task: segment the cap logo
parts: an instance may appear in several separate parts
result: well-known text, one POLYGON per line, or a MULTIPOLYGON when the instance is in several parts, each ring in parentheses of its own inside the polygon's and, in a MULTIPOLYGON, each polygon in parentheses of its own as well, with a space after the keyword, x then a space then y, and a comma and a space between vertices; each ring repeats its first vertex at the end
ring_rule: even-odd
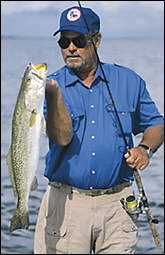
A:
POLYGON ((80 13, 79 9, 74 8, 70 10, 69 10, 67 14, 67 19, 70 21, 77 21, 80 17, 81 15, 81 11, 80 13))

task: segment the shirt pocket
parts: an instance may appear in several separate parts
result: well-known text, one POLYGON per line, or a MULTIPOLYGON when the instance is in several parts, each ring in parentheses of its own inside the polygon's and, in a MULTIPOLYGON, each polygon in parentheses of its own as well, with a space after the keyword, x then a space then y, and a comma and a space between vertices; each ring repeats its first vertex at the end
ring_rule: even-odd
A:
MULTIPOLYGON (((119 106, 121 107, 117 109, 117 113, 122 127, 125 135, 128 136, 132 134, 134 126, 135 114, 135 109, 133 107, 119 106)), ((119 136, 122 136, 122 133, 117 116, 113 106, 110 104, 106 106, 107 113, 108 112, 112 119, 113 125, 114 126, 116 127, 116 131, 119 136)))
POLYGON ((77 137, 80 143, 82 143, 82 142, 84 135, 86 123, 86 117, 85 113, 82 109, 78 109, 78 108, 74 110, 73 109, 71 114, 72 124, 75 136, 77 137))

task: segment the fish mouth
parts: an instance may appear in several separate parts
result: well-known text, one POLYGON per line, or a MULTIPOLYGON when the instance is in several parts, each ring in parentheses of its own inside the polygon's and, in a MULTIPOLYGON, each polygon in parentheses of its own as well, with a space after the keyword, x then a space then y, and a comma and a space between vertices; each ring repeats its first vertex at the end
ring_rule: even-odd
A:
POLYGON ((32 70, 32 73, 36 76, 41 79, 43 79, 47 72, 47 65, 46 63, 42 63, 35 65, 32 64, 32 62, 30 62, 29 65, 32 70))
POLYGON ((40 64, 34 65, 34 66, 38 71, 47 72, 47 64, 46 63, 42 63, 40 64))

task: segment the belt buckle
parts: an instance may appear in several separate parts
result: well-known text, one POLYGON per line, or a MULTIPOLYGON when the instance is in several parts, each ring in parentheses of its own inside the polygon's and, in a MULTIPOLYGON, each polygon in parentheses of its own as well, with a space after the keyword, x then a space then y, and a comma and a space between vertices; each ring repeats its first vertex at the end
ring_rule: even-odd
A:
POLYGON ((98 196, 104 194, 101 190, 94 190, 90 192, 89 195, 93 197, 96 196, 98 196))
POLYGON ((99 190, 94 191, 96 192, 95 196, 97 196, 101 195, 102 192, 99 190))

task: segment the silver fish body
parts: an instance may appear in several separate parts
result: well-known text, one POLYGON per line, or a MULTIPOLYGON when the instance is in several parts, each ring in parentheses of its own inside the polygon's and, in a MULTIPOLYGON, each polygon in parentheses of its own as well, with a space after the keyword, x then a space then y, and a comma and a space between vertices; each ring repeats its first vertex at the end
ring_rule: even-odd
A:
POLYGON ((10 149, 7 156, 7 163, 9 170, 10 175, 14 193, 14 195, 18 197, 17 206, 13 217, 11 221, 10 230, 11 232, 17 229, 28 229, 29 225, 29 221, 28 202, 29 198, 30 190, 34 190, 37 186, 37 181, 35 175, 38 163, 39 151, 39 140, 41 131, 41 127, 43 118, 43 109, 45 86, 45 82, 46 78, 47 70, 46 64, 40 64, 35 66, 30 62, 25 71, 20 90, 17 99, 14 111, 12 122, 12 141, 10 149))

